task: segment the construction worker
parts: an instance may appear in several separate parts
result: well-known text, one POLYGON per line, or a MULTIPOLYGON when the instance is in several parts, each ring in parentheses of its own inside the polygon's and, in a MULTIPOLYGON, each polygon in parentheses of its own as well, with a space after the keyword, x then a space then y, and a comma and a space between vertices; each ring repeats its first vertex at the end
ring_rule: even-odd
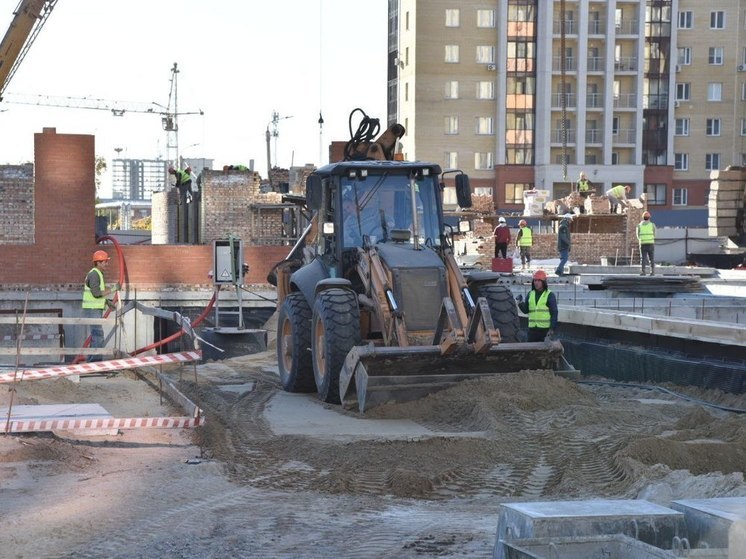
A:
POLYGON ((511 235, 510 228, 507 226, 505 218, 501 216, 498 220, 498 224, 494 230, 495 244, 495 249, 494 254, 495 258, 499 258, 501 253, 503 259, 507 258, 507 247, 511 240, 511 235))
POLYGON ((184 170, 175 169, 173 166, 169 166, 168 173, 176 177, 176 181, 175 185, 178 189, 180 194, 180 201, 183 201, 187 199, 187 194, 189 195, 189 199, 191 199, 192 193, 192 180, 191 169, 189 166, 184 170))
MULTIPOLYGON (((580 195, 583 199, 587 198, 593 189, 593 185, 586 177, 585 173, 582 170, 579 175, 579 179, 576 183, 576 190, 580 195)), ((579 206, 581 214, 585 212, 584 204, 579 206)))
POLYGON ((641 263, 641 276, 646 275, 646 261, 650 263, 650 276, 655 276, 654 250, 656 230, 656 226, 651 220, 651 214, 646 210, 642 216, 643 220, 637 225, 636 234, 639 243, 641 263))
POLYGON ((618 185, 606 191, 606 196, 608 197, 610 205, 610 213, 615 214, 620 204, 625 207, 628 207, 627 195, 631 190, 631 186, 627 185, 618 185))
POLYGON ((250 170, 250 168, 244 165, 239 164, 237 165, 227 165, 223 166, 223 171, 229 171, 233 170, 237 171, 241 171, 245 172, 250 170))
POLYGON ((532 231, 525 220, 519 220, 519 230, 516 239, 516 247, 519 249, 522 266, 520 271, 530 270, 531 264, 531 248, 533 244, 532 231))
POLYGON ((528 315, 528 342, 540 342, 554 337, 558 322, 558 309, 556 296, 548 289, 546 271, 538 270, 533 274, 532 288, 525 300, 519 295, 517 299, 519 308, 523 313, 528 315))
POLYGON ((556 274, 561 277, 564 276, 564 267, 568 260, 571 247, 571 243, 570 224, 574 214, 564 214, 558 228, 558 234, 557 247, 560 257, 560 261, 555 271, 556 274))
MULTIPOLYGON (((84 283, 82 303, 82 313, 84 318, 102 318, 105 309, 112 304, 106 297, 119 290, 119 284, 107 289, 104 277, 104 272, 108 267, 110 259, 107 253, 102 250, 96 250, 93 255, 93 268, 87 273, 84 283)), ((102 325, 91 325, 89 329, 90 335, 90 348, 104 348, 104 337, 102 325)), ((102 360, 102 355, 91 355, 86 359, 90 362, 102 360)))

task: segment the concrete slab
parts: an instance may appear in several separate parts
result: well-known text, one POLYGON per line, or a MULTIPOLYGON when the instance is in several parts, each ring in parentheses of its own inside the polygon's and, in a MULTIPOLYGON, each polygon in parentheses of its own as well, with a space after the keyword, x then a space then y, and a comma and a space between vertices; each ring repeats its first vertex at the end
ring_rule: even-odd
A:
POLYGON ((670 551, 660 549, 622 535, 574 538, 540 538, 503 542, 507 559, 546 559, 569 558, 638 559, 674 559, 679 556, 670 551))
POLYGON ((433 431, 410 420, 403 419, 387 420, 358 417, 345 413, 340 409, 327 407, 313 395, 279 392, 272 397, 265 408, 264 417, 275 435, 298 435, 337 440, 353 439, 406 439, 443 436, 476 437, 484 433, 449 433, 433 431))
POLYGON ((248 383, 240 384, 229 384, 217 385, 218 389, 224 392, 228 392, 238 394, 240 395, 254 390, 255 384, 253 381, 248 383))
POLYGON ((496 543, 493 554, 494 559, 507 559, 503 542, 534 538, 557 537, 583 537, 622 534, 662 549, 671 549, 674 537, 683 537, 686 532, 684 513, 643 500, 591 500, 587 501, 570 501, 511 503, 502 504, 499 511, 496 543))
POLYGON ((672 501, 671 507, 684 513, 688 530, 688 538, 692 548, 713 548, 728 549, 728 557, 746 558, 746 497, 732 497, 730 498, 693 499, 672 501))

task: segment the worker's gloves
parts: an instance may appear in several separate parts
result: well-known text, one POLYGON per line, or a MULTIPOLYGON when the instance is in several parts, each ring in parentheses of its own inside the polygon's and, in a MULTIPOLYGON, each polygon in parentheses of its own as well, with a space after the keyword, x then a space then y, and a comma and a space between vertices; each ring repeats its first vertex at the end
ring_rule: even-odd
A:
POLYGON ((519 295, 515 297, 516 302, 520 303, 523 302, 523 297, 520 293, 519 295))

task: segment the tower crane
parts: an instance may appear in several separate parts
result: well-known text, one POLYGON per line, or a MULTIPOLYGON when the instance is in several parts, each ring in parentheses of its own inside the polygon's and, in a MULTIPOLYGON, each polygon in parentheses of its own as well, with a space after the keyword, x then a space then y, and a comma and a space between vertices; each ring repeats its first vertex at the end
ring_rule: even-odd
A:
POLYGON ((179 112, 177 104, 177 81, 178 68, 175 62, 172 68, 171 87, 167 106, 153 102, 130 102, 88 97, 56 96, 33 94, 16 94, 8 93, 3 100, 5 103, 21 104, 110 111, 115 116, 122 116, 126 113, 140 113, 160 115, 163 129, 167 132, 167 159, 170 164, 177 166, 179 162, 178 141, 178 117, 188 115, 205 115, 201 109, 179 112))
POLYGON ((2 100, 4 91, 48 18, 58 0, 21 0, 14 12, 14 17, 5 35, 0 43, 0 100, 2 100))

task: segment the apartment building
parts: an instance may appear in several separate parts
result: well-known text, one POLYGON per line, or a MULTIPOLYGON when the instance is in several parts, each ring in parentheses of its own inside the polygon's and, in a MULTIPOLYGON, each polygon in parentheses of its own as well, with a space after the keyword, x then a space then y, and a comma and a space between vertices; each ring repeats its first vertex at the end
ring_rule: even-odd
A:
MULTIPOLYGON (((408 129, 402 143, 406 158, 438 161, 445 168, 459 168, 470 175, 475 192, 492 195, 497 209, 520 210, 525 189, 548 189, 555 198, 566 195, 583 170, 600 193, 617 184, 631 184, 636 197, 646 191, 650 205, 658 210, 697 210, 704 215, 710 170, 746 163, 746 29, 742 1, 646 0, 389 0, 389 122, 399 121, 408 129)), ((454 201, 449 191, 446 202, 454 201)))

